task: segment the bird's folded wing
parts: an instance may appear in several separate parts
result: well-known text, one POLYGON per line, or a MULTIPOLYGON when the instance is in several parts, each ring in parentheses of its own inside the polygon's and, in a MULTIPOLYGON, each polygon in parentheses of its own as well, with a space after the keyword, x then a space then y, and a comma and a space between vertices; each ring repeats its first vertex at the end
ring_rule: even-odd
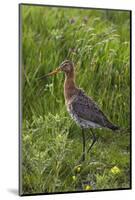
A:
POLYGON ((102 111, 99 108, 93 100, 85 95, 83 91, 81 91, 72 102, 71 104, 71 108, 74 113, 79 117, 85 120, 93 122, 98 124, 104 127, 109 123, 109 121, 102 111))

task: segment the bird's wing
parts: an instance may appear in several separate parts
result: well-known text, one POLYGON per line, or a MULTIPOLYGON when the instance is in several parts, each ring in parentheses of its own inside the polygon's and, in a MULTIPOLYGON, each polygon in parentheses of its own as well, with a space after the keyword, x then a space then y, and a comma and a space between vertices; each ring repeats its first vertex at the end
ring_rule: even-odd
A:
POLYGON ((80 90, 77 96, 73 100, 71 104, 71 108, 74 113, 79 117, 85 120, 90 121, 94 123, 96 123, 103 127, 105 127, 109 125, 110 124, 111 124, 107 118, 104 114, 99 108, 96 104, 91 98, 86 96, 82 90, 80 90))

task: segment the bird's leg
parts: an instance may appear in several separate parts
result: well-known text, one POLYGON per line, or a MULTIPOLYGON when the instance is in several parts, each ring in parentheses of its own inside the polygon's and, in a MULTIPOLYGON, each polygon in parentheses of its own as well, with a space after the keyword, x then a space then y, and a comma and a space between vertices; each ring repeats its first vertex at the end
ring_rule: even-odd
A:
POLYGON ((82 129, 82 134, 83 144, 83 148, 82 161, 85 161, 85 135, 83 127, 82 129))
POLYGON ((92 142, 90 146, 91 147, 89 147, 87 152, 89 152, 90 151, 97 140, 96 136, 92 130, 90 128, 92 135, 92 142))

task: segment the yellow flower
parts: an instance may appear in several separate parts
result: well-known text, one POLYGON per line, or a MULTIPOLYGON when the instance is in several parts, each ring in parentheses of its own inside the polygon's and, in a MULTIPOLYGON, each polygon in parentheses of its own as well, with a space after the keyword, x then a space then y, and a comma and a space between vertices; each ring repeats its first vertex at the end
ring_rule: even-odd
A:
POLYGON ((77 167, 76 171, 77 171, 78 174, 81 170, 81 167, 77 167))
POLYGON ((77 166, 76 165, 74 169, 76 173, 80 173, 81 169, 82 166, 80 165, 77 166))
POLYGON ((115 165, 112 169, 111 167, 111 172, 114 174, 118 174, 122 171, 116 166, 115 165))
POLYGON ((76 176, 72 176, 73 181, 76 181, 76 176))
POLYGON ((57 137, 60 139, 62 138, 62 135, 60 134, 59 133, 57 137))
POLYGON ((92 186, 88 185, 87 185, 83 188, 86 190, 91 190, 92 188, 92 186))

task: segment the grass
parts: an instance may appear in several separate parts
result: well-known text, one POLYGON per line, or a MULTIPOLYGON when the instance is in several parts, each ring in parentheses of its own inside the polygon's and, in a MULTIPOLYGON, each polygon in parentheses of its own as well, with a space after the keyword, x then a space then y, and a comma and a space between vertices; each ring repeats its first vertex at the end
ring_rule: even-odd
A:
MULTIPOLYGON (((64 103, 63 88, 64 74, 60 74, 47 79, 39 80, 39 77, 49 72, 58 66, 63 60, 68 59, 73 60, 76 66, 76 81, 78 86, 84 89, 86 93, 92 97, 111 120, 114 123, 125 128, 130 128, 130 13, 126 11, 89 10, 27 6, 21 6, 22 26, 22 114, 22 164, 22 186, 21 190, 23 194, 27 194, 75 191, 113 189, 126 188, 130 188, 130 132, 126 132, 114 133, 108 130, 95 130, 98 140, 91 152, 87 157, 86 161, 78 165, 77 161, 81 157, 82 145, 81 130, 73 121, 68 114, 64 103)), ((87 147, 91 142, 91 135, 87 129, 87 147)))

